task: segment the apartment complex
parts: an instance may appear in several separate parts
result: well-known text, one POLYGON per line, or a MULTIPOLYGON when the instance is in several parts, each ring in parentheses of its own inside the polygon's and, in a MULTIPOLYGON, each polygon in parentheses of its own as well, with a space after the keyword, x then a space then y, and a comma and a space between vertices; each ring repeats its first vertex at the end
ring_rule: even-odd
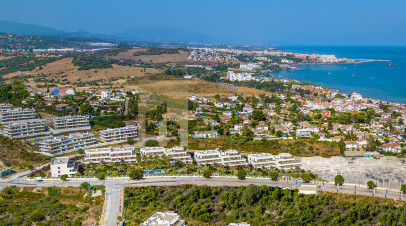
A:
POLYGON ((291 170, 295 169, 296 166, 300 166, 300 162, 295 159, 291 154, 287 153, 281 153, 277 155, 273 155, 268 153, 262 153, 258 154, 252 154, 248 155, 248 163, 254 167, 257 168, 276 168, 282 170, 291 170))
POLYGON ((247 162, 245 158, 243 158, 239 152, 235 150, 230 150, 223 152, 221 152, 217 150, 207 150, 203 151, 196 151, 194 154, 194 159, 198 165, 206 165, 221 164, 232 167, 233 166, 243 165, 247 165, 247 162))
POLYGON ((72 159, 71 161, 69 157, 59 157, 52 159, 50 168, 51 170, 51 176, 54 177, 59 177, 63 175, 73 176, 74 175, 78 172, 77 164, 72 159))
POLYGON ((241 165, 248 165, 246 159, 242 157, 238 150, 234 150, 226 150, 228 151, 220 152, 220 155, 222 159, 222 164, 231 167, 241 165))
POLYGON ((0 122, 1 124, 5 124, 14 122, 19 121, 29 120, 37 118, 36 114, 35 113, 35 109, 25 108, 12 108, 14 109, 9 108, 2 111, 0 111, 0 122))
POLYGON ((50 132, 46 130, 45 124, 45 120, 41 119, 31 119, 33 120, 20 121, 9 123, 4 125, 3 134, 3 135, 13 139, 34 136, 49 134, 50 132))
POLYGON ((160 156, 164 155, 174 162, 181 162, 185 164, 189 164, 193 162, 192 158, 191 157, 188 153, 186 149, 183 147, 177 146, 179 147, 174 147, 165 149, 164 147, 145 147, 140 149, 140 152, 141 156, 145 157, 152 156, 160 156))
POLYGON ((3 112, 8 110, 12 108, 12 104, 6 103, 0 103, 0 112, 3 112))
POLYGON ((141 148, 140 151, 141 156, 145 157, 152 156, 160 156, 164 155, 165 151, 165 148, 163 147, 143 147, 145 148, 141 148))
POLYGON ((74 151, 82 148, 86 148, 92 145, 96 144, 96 140, 93 134, 89 133, 73 133, 66 136, 65 135, 57 136, 52 136, 44 139, 40 144, 40 152, 43 154, 53 156, 65 153, 74 151))
POLYGON ((181 162, 185 164, 189 164, 193 162, 193 161, 190 155, 184 147, 178 146, 177 147, 173 147, 171 148, 165 149, 165 155, 169 157, 168 158, 174 161, 181 162))
POLYGON ((88 164, 89 163, 100 163, 101 161, 106 162, 119 162, 123 161, 128 162, 136 162, 136 158, 137 154, 135 152, 134 148, 130 147, 119 147, 115 148, 109 147, 107 148, 89 149, 85 151, 85 156, 84 163, 88 164))
POLYGON ((100 140, 106 143, 114 143, 127 142, 129 138, 130 139, 137 140, 138 138, 138 130, 137 126, 133 125, 128 125, 125 127, 115 128, 111 128, 104 130, 100 131, 100 140))
POLYGON ((53 126, 54 124, 53 133, 55 134, 63 132, 77 131, 80 130, 90 130, 91 128, 89 120, 89 116, 73 115, 75 116, 71 116, 59 117, 53 119, 53 126))

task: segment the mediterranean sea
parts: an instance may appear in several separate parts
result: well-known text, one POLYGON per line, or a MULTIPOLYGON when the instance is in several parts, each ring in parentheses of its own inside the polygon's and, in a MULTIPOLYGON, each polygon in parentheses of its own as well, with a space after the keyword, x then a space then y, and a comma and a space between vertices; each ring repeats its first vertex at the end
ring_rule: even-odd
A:
POLYGON ((295 65, 301 70, 281 71, 274 71, 270 73, 277 78, 286 78, 309 82, 314 84, 323 86, 346 93, 358 92, 364 97, 368 97, 388 101, 402 103, 406 103, 406 47, 388 47, 346 46, 285 46, 278 48, 288 51, 297 53, 320 54, 332 54, 341 58, 364 59, 387 60, 389 61, 376 61, 357 64, 319 64, 295 65))

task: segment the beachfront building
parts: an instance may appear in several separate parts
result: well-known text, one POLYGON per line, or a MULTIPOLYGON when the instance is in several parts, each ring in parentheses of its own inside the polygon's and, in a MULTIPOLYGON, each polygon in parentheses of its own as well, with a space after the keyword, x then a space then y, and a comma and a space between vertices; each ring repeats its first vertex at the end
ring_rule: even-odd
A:
POLYGON ((33 120, 20 121, 9 123, 4 125, 3 134, 3 135, 13 139, 28 137, 33 136, 45 135, 50 133, 50 132, 46 130, 45 124, 45 120, 41 119, 31 119, 33 120))
POLYGON ((54 135, 55 134, 63 132, 67 132, 83 130, 90 130, 91 128, 89 120, 89 116, 73 115, 75 116, 70 116, 58 117, 53 119, 53 127, 54 125, 53 131, 52 129, 54 135))
POLYGON ((104 162, 123 162, 121 161, 129 162, 136 162, 136 158, 137 154, 135 152, 134 148, 130 147, 119 147, 115 148, 109 147, 108 148, 104 148, 92 149, 85 150, 85 154, 84 163, 88 164, 89 163, 99 163, 103 161, 104 162))
POLYGON ((40 144, 40 149, 39 149, 41 153, 46 155, 53 156, 69 152, 76 151, 76 150, 86 148, 95 144, 96 144, 96 140, 92 133, 73 133, 66 136, 65 135, 57 136, 51 136, 44 139, 40 144))
POLYGON ((181 162, 185 164, 191 164, 193 161, 190 154, 189 155, 187 151, 184 147, 178 146, 174 147, 165 149, 165 154, 168 158, 172 160, 172 161, 181 162))
POLYGON ((158 212, 154 214, 144 222, 141 224, 139 225, 142 226, 184 226, 186 225, 184 220, 181 220, 178 214, 174 212, 170 211, 166 211, 168 212, 158 212))
POLYGON ((70 161, 70 157, 58 157, 53 159, 52 159, 50 167, 52 177, 59 177, 63 175, 66 175, 71 176, 75 175, 78 171, 77 163, 75 161, 71 160, 70 161))
POLYGON ((257 168, 276 168, 282 170, 291 170, 295 169, 296 166, 300 166, 300 162, 295 159, 291 154, 287 153, 279 153, 278 155, 274 155, 267 153, 261 153, 257 154, 252 154, 248 155, 248 163, 254 167, 257 168))
POLYGON ((35 111, 35 109, 25 108, 14 108, 12 109, 10 108, 3 111, 0 111, 0 123, 3 124, 12 123, 12 122, 29 120, 38 118, 37 117, 35 111))
POLYGON ((12 104, 6 103, 0 103, 0 112, 3 112, 11 109, 12 108, 12 104))
POLYGON ((228 151, 220 152, 220 155, 222 159, 221 163, 224 165, 232 167, 235 166, 243 165, 247 165, 247 160, 241 156, 240 152, 236 150, 226 150, 228 151))
POLYGON ((134 140, 138 140, 138 130, 137 126, 133 125, 128 125, 125 127, 115 128, 111 128, 104 130, 100 131, 100 140, 106 143, 117 143, 126 142, 130 139, 134 140))

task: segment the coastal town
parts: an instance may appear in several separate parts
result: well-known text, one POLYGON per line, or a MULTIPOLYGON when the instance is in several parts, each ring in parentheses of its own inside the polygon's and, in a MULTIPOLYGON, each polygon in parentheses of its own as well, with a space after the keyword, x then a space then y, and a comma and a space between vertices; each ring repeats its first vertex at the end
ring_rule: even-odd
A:
MULTIPOLYGON (((406 105, 364 97, 358 93, 347 94, 324 87, 295 80, 273 77, 272 72, 280 70, 297 70, 296 64, 359 64, 359 60, 343 58, 327 55, 292 53, 274 49, 254 50, 207 48, 152 48, 141 53, 139 48, 118 49, 116 54, 133 50, 133 56, 155 54, 159 55, 188 53, 181 63, 155 66, 145 63, 133 65, 113 58, 108 59, 92 58, 92 54, 104 56, 114 45, 104 45, 107 49, 101 49, 84 53, 73 48, 65 51, 72 53, 89 55, 73 58, 62 51, 52 49, 37 51, 31 60, 38 61, 37 69, 28 71, 14 70, 11 62, 9 70, 3 77, 7 79, 0 89, 0 123, 2 142, 10 144, 10 154, 15 144, 31 151, 29 159, 42 159, 37 162, 3 158, 0 176, 5 179, 18 175, 22 171, 29 171, 25 178, 28 183, 40 183, 44 180, 57 181, 140 179, 144 177, 183 176, 210 178, 217 177, 240 179, 267 179, 271 181, 295 183, 288 189, 300 189, 298 184, 303 183, 301 193, 316 194, 317 185, 333 183, 339 175, 349 184, 367 188, 371 182, 378 189, 392 189, 396 192, 402 192, 406 187, 406 177, 402 172, 404 168, 406 125, 406 105), (90 70, 95 74, 118 67, 143 68, 133 74, 95 80, 73 81, 66 72, 39 71, 51 64, 74 64, 79 62, 75 68, 79 74, 90 70), (151 89, 148 85, 159 80, 181 84, 174 93, 168 93, 166 88, 151 89), (209 93, 198 91, 203 85, 213 90, 209 93)), ((174 212, 157 212, 143 223, 150 226, 154 222, 164 222, 163 218, 172 218, 181 225, 185 222, 174 212)), ((20 51, 17 56, 3 50, 7 57, 22 57, 20 51)))

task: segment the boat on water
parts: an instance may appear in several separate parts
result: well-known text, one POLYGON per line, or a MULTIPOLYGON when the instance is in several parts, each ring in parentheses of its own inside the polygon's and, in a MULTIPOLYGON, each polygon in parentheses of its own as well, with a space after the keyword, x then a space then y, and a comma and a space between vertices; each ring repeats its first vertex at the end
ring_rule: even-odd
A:
POLYGON ((329 72, 327 73, 330 75, 333 73, 329 72))
POLYGON ((389 66, 395 66, 397 65, 393 63, 389 63, 389 66))

